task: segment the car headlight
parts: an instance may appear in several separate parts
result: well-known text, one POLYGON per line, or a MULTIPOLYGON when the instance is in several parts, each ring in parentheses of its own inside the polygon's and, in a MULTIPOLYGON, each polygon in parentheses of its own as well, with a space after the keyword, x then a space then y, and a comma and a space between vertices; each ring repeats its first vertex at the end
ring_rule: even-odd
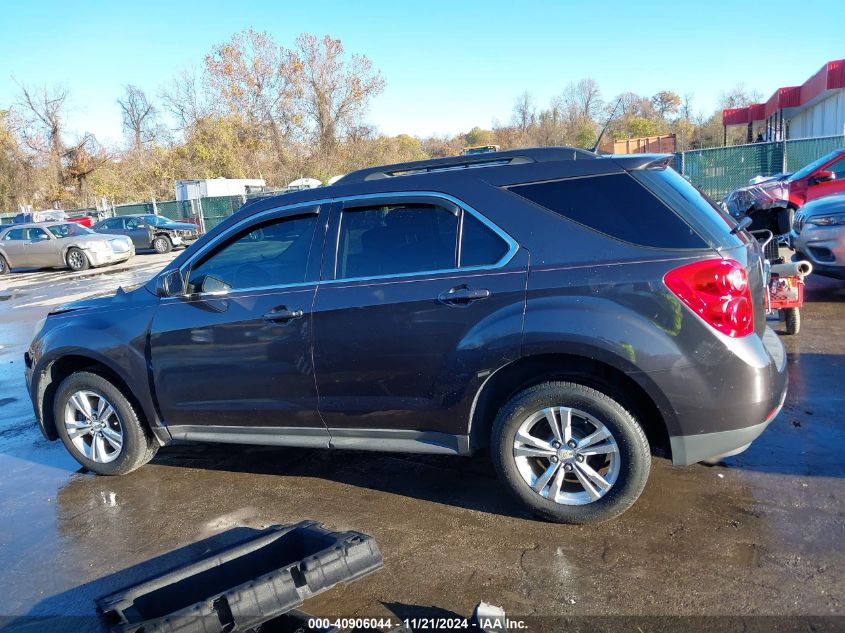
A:
POLYGON ((98 252, 103 252, 109 250, 109 248, 106 242, 98 241, 92 241, 87 244, 87 249, 98 252))
POLYGON ((828 226, 845 225, 845 213, 840 213, 838 214, 833 214, 822 216, 811 217, 806 219, 806 223, 807 223, 819 226, 828 226))

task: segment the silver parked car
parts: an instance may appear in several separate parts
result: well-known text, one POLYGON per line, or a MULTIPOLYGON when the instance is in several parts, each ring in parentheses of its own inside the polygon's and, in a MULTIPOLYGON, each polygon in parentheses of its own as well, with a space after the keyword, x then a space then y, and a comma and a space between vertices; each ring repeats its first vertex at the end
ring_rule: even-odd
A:
POLYGON ((124 261, 135 255, 135 249, 129 237, 98 234, 76 223, 70 222, 44 222, 13 225, 5 227, 0 231, 0 274, 5 274, 13 268, 69 268, 74 271, 81 271, 93 266, 99 266, 124 261))
POLYGON ((841 279, 845 279, 845 193, 823 197, 808 202, 796 213, 790 237, 791 245, 796 251, 796 259, 806 259, 812 263, 814 273, 825 276, 841 279))

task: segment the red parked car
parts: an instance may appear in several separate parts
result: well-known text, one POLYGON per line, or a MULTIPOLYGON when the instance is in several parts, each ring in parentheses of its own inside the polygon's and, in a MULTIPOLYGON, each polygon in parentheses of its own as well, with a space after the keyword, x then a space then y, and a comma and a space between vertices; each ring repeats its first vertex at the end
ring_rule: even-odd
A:
POLYGON ((810 163, 787 178, 785 183, 788 188, 788 198, 790 205, 796 209, 808 201, 837 193, 845 192, 845 148, 839 148, 810 163))
POLYGON ((13 219, 13 223, 17 224, 39 222, 58 222, 67 221, 77 223, 89 229, 93 224, 94 220, 89 216, 85 215, 71 217, 64 211, 51 209, 47 210, 22 213, 18 213, 13 219))

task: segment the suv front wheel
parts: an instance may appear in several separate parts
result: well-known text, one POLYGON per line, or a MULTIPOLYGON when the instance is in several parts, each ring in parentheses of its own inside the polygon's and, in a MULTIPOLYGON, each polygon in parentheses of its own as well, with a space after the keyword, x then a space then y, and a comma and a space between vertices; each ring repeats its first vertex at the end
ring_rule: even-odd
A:
POLYGON ((650 448, 644 432, 633 416, 618 402, 605 393, 578 383, 564 382, 548 382, 531 387, 515 395, 501 410, 494 424, 491 447, 493 461, 500 476, 511 492, 535 514, 550 521, 575 524, 600 522, 618 516, 632 505, 644 489, 650 469, 650 448))
POLYGON ((133 405, 117 387, 102 376, 91 372, 82 371, 70 375, 59 385, 54 402, 54 415, 57 433, 69 452, 82 466, 98 474, 109 475, 121 475, 132 471, 151 460, 159 446, 144 427, 133 405))

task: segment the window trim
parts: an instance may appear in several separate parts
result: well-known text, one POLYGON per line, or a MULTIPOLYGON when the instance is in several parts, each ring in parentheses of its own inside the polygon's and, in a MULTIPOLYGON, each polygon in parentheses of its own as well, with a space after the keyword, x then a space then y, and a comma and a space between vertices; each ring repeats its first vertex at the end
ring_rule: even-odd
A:
MULTIPOLYGON (((276 207, 249 216, 223 232, 184 262, 178 269, 186 286, 188 277, 193 266, 197 261, 229 239, 234 234, 249 226, 272 220, 272 216, 277 215, 279 219, 296 216, 296 210, 311 207, 317 207, 317 212, 308 215, 314 215, 317 219, 319 228, 320 209, 332 203, 331 199, 321 199, 321 200, 299 203, 282 207, 276 207)), ((319 280, 283 284, 234 289, 228 292, 198 293, 189 294, 173 297, 162 297, 161 301, 176 300, 201 300, 205 298, 226 297, 247 292, 275 290, 310 286, 318 284, 319 280)), ((316 229, 312 240, 317 238, 318 233, 316 229)))
POLYGON ((519 248, 517 242, 501 228, 467 204, 448 194, 425 191, 410 191, 408 192, 391 192, 355 195, 337 198, 339 216, 334 237, 334 256, 330 266, 330 278, 324 279, 321 274, 320 284, 352 283, 382 280, 403 279, 414 277, 501 269, 512 260, 519 248), (353 202, 393 200, 402 201, 421 199, 440 201, 442 206, 447 209, 454 205, 461 213, 458 219, 456 250, 456 267, 385 275, 337 278, 343 208, 346 202, 353 202), (509 249, 496 263, 487 265, 460 267, 460 251, 462 242, 463 218, 464 212, 470 214, 504 241, 509 249), (442 205, 444 201, 452 205, 442 205))
MULTIPOLYGON (((327 198, 276 207, 251 215, 230 227, 191 256, 177 268, 185 281, 194 263, 228 239, 232 234, 250 225, 263 222, 275 215, 283 216, 294 215, 296 210, 311 207, 319 208, 314 214, 318 219, 335 205, 341 206, 346 202, 361 202, 367 200, 395 199, 404 201, 414 198, 432 199, 451 203, 461 211, 456 249, 461 247, 463 213, 468 213, 507 243, 508 250, 499 261, 491 265, 475 266, 356 278, 324 279, 322 270, 319 279, 310 281, 237 289, 223 295, 219 293, 198 293, 173 297, 162 297, 160 302, 169 303, 174 301, 197 300, 226 296, 248 292, 303 288, 316 285, 379 280, 406 279, 412 277, 503 269, 513 258, 519 249, 517 242, 501 228, 469 205, 448 194, 428 191, 407 191, 364 194, 327 198)), ((333 267, 337 264, 340 227, 338 222, 333 246, 334 250, 333 267)), ((326 256, 325 250, 330 247, 329 239, 325 239, 320 254, 321 259, 326 256)), ((318 231, 313 238, 318 239, 318 231)))

